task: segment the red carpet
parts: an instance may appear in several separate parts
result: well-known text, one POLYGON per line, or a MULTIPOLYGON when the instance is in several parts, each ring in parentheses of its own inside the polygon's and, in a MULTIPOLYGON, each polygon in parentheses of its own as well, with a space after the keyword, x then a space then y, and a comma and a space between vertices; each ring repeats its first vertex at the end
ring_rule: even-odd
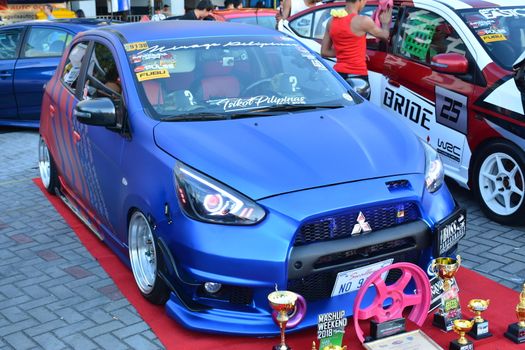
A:
MULTIPOLYGON (((122 293, 136 309, 140 315, 149 325, 167 349, 189 349, 268 350, 280 342, 277 337, 264 339, 213 335, 188 331, 166 316, 164 307, 154 306, 143 299, 135 285, 131 271, 127 269, 105 244, 89 231, 79 219, 56 197, 49 195, 43 188, 40 180, 34 180, 40 189, 77 235, 83 244, 114 281, 122 293)), ((488 279, 477 273, 462 267, 457 274, 457 281, 461 289, 460 295, 463 312, 466 318, 473 316, 466 307, 467 301, 473 298, 491 299, 489 309, 481 315, 490 322, 490 331, 495 336, 474 342, 475 350, 490 350, 525 349, 525 344, 521 347, 506 339, 503 335, 509 323, 516 322, 515 307, 519 300, 519 293, 488 279)), ((312 342, 316 336, 316 328, 296 333, 287 335, 287 344, 296 350, 310 350, 312 342)), ((422 330, 446 350, 450 341, 457 338, 456 334, 452 332, 446 333, 431 325, 431 317, 429 316, 422 330)), ((349 350, 362 348, 359 344, 353 328, 349 321, 343 343, 349 345, 349 350)))

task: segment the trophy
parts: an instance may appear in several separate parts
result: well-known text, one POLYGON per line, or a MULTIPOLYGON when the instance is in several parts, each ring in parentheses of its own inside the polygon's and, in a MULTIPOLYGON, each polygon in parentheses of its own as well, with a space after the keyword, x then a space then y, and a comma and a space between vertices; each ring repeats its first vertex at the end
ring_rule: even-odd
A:
POLYGON ((285 342, 285 328, 291 328, 297 325, 304 317, 306 310, 306 304, 303 297, 291 291, 281 291, 277 290, 268 295, 269 304, 273 310, 272 317, 273 315, 274 321, 280 326, 280 344, 273 347, 273 350, 291 350, 291 347, 287 346, 285 342), (294 313, 292 317, 289 316, 290 312, 294 313))
MULTIPOLYGON (((347 350, 347 346, 346 345, 342 347, 341 346, 333 345, 329 345, 331 346, 327 346, 322 349, 318 349, 321 350, 347 350)), ((315 341, 313 341, 312 344, 312 349, 310 350, 317 350, 315 341)))
POLYGON ((492 335, 489 331, 489 323, 481 317, 481 313, 487 309, 490 303, 489 299, 485 300, 479 299, 473 299, 468 302, 468 307, 475 315, 473 319, 474 323, 473 327, 468 334, 472 337, 477 340, 492 336, 492 335))
POLYGON ((511 340, 516 343, 521 343, 525 342, 525 285, 524 283, 522 291, 520 294, 520 302, 516 306, 516 314, 518 322, 509 325, 507 331, 504 335, 511 340))
POLYGON ((456 258, 440 257, 433 260, 431 266, 432 271, 441 279, 443 280, 443 292, 441 296, 441 304, 438 311, 434 315, 433 324, 445 331, 450 331, 453 327, 453 321, 461 318, 461 309, 459 301, 458 289, 457 285, 451 286, 450 280, 454 277, 461 264, 461 258, 458 254, 456 258))
POLYGON ((461 319, 457 319, 453 321, 453 328, 455 332, 459 334, 460 338, 451 342, 448 350, 474 350, 473 343, 465 337, 465 333, 470 331, 474 325, 474 321, 465 320, 461 319))

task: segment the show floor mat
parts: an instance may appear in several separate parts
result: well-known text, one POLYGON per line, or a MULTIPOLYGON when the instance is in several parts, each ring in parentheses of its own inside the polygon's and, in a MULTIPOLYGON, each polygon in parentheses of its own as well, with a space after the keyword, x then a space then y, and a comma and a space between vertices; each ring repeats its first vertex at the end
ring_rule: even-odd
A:
MULTIPOLYGON (((166 315, 164 307, 150 304, 141 295, 136 287, 132 273, 103 242, 98 239, 65 205, 58 197, 49 195, 38 178, 34 181, 57 211, 74 231, 82 243, 90 253, 99 263, 116 284, 120 291, 134 307, 167 349, 186 350, 212 349, 243 350, 268 350, 279 343, 279 337, 265 338, 258 338, 227 336, 195 332, 185 329, 166 315)), ((516 322, 515 308, 519 300, 519 293, 512 290, 466 268, 460 268, 456 278, 460 289, 460 299, 464 318, 470 319, 474 316, 466 307, 469 300, 475 298, 490 299, 490 306, 481 316, 489 321, 492 337, 473 342, 476 350, 505 350, 522 348, 502 336, 507 329, 508 324, 516 322)), ((311 350, 314 339, 318 343, 316 337, 317 333, 315 327, 304 331, 285 335, 287 344, 295 350, 311 350)), ((429 316, 421 329, 446 350, 450 341, 459 337, 453 332, 446 333, 432 326, 432 315, 429 316)), ((353 328, 353 323, 349 320, 343 342, 348 346, 348 350, 359 349, 363 348, 358 341, 353 328)), ((408 330, 416 329, 413 324, 408 324, 408 330)))

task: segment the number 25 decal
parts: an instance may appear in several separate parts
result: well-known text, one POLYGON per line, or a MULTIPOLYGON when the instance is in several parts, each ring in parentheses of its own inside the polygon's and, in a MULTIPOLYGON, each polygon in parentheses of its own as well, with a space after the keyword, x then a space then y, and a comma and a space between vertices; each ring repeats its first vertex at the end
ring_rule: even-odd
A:
POLYGON ((436 122, 442 125, 467 135, 468 120, 467 107, 468 105, 467 96, 458 93, 436 85, 435 92, 436 97, 435 112, 436 122))
POLYGON ((450 121, 455 123, 458 121, 463 105, 461 102, 452 99, 452 98, 444 96, 444 102, 441 109, 440 116, 442 118, 450 120, 450 121))

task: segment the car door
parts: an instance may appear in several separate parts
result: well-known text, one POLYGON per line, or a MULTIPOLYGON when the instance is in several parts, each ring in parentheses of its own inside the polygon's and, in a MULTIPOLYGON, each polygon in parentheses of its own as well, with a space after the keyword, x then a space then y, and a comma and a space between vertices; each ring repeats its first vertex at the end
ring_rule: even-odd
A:
POLYGON ((1 109, 0 120, 5 119, 16 119, 18 112, 13 83, 15 72, 15 67, 25 27, 21 26, 19 27, 12 27, 0 29, 0 111, 1 109))
MULTIPOLYGON (((72 119, 73 132, 77 140, 76 145, 84 175, 84 180, 90 191, 79 194, 88 209, 97 219, 99 227, 104 235, 115 233, 114 222, 122 216, 121 205, 117 204, 122 198, 122 184, 126 181, 120 166, 124 144, 129 140, 121 127, 112 128, 84 124, 72 119)), ((116 59, 116 51, 111 42, 95 40, 90 54, 86 69, 81 73, 83 77, 82 81, 84 85, 81 100, 108 98, 112 100, 116 108, 118 119, 123 120, 124 110, 120 79, 122 68, 116 59)))
POLYGON ((63 29, 49 26, 34 25, 29 27, 25 36, 20 53, 20 57, 15 66, 14 85, 14 90, 16 97, 18 112, 18 119, 26 121, 38 121, 40 117, 40 110, 42 102, 43 90, 45 85, 50 79, 54 73, 59 63, 63 52, 68 43, 72 40, 73 34, 63 29))
POLYGON ((385 60, 384 77, 381 105, 392 112, 422 139, 427 141, 441 154, 447 174, 465 183, 468 178, 468 165, 471 155, 466 138, 468 122, 467 110, 472 105, 476 82, 480 74, 475 63, 475 58, 469 51, 462 36, 454 28, 454 23, 446 14, 415 7, 405 7, 396 33, 391 41, 392 51, 385 60), (441 73, 432 69, 431 60, 434 56, 445 53, 457 53, 467 58, 469 62, 469 70, 467 74, 459 75, 441 73))

